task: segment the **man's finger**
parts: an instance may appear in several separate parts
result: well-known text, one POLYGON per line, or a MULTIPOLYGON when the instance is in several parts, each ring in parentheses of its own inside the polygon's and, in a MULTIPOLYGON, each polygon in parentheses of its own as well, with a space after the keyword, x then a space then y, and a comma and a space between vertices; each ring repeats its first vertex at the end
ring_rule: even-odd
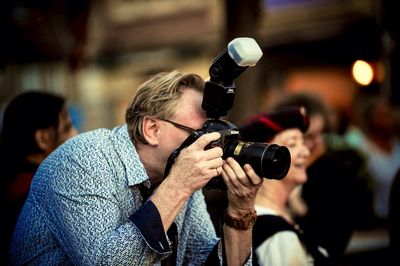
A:
POLYGON ((199 149, 203 149, 212 142, 218 140, 220 137, 220 133, 216 132, 211 132, 213 133, 208 133, 201 136, 195 141, 192 145, 198 148, 199 149))

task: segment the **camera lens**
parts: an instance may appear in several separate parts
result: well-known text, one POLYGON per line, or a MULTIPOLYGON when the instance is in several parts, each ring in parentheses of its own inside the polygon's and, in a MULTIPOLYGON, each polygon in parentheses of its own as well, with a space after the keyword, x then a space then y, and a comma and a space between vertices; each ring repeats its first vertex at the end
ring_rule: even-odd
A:
POLYGON ((250 164, 258 175, 270 179, 281 179, 285 177, 290 167, 291 161, 290 153, 287 147, 273 144, 246 142, 239 141, 234 143, 227 143, 224 148, 224 157, 233 157, 241 165, 250 164))

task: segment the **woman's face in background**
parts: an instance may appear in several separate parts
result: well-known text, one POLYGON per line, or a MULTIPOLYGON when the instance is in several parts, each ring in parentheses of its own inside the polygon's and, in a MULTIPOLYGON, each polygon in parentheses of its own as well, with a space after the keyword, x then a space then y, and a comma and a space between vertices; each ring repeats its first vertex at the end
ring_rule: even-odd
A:
POLYGON ((307 175, 306 170, 307 164, 310 154, 310 152, 306 145, 303 137, 303 133, 297 128, 289 129, 283 131, 278 134, 272 139, 271 143, 275 143, 279 145, 285 146, 289 149, 291 156, 291 165, 289 171, 287 175, 282 181, 286 180, 295 184, 302 184, 307 181, 307 175))

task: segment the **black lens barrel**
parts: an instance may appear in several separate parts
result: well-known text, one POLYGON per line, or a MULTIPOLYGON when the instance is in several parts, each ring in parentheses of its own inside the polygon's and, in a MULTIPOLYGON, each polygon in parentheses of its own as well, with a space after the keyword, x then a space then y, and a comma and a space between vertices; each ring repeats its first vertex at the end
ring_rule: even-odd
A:
POLYGON ((224 147, 224 158, 233 157, 240 165, 249 164, 253 167, 254 171, 260 176, 269 179, 283 179, 287 174, 289 170, 291 162, 290 151, 284 146, 280 146, 276 144, 259 143, 238 141, 240 142, 233 142, 227 143, 224 147))

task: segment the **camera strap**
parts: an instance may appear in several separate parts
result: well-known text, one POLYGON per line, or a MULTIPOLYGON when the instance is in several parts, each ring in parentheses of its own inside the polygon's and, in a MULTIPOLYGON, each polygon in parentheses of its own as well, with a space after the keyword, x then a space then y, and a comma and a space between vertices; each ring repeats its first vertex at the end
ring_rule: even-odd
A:
POLYGON ((176 158, 179 154, 181 150, 180 147, 179 148, 173 151, 170 155, 167 161, 167 164, 164 171, 164 177, 165 179, 167 175, 168 175, 171 168, 176 158))
POLYGON ((171 153, 167 161, 167 163, 164 172, 164 179, 168 175, 173 164, 175 160, 178 156, 179 155, 181 150, 192 144, 201 134, 200 132, 196 131, 195 131, 185 139, 183 143, 176 149, 171 153))

